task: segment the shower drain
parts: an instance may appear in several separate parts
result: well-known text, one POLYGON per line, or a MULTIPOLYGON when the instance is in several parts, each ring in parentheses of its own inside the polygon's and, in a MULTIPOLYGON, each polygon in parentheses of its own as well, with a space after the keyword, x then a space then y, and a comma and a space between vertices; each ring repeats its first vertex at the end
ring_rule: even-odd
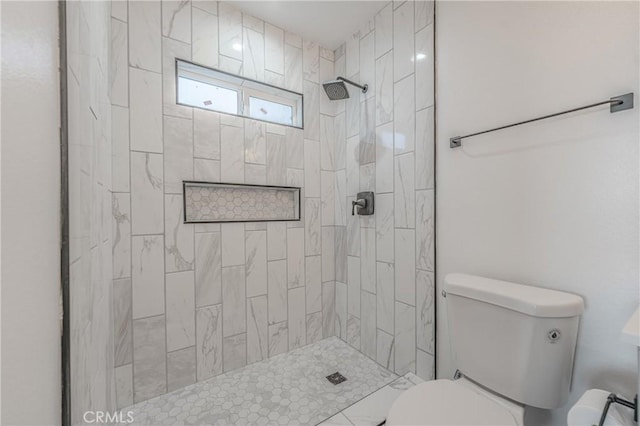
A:
POLYGON ((347 380, 348 379, 338 372, 336 372, 325 377, 327 380, 334 385, 337 385, 347 380))

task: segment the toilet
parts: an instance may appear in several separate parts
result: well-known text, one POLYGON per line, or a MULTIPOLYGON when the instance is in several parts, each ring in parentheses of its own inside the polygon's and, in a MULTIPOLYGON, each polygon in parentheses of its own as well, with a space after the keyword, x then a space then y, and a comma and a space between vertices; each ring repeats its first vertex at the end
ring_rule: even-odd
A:
POLYGON ((386 420, 386 425, 523 425, 525 406, 547 409, 557 408, 567 403, 571 382, 574 356, 580 316, 584 308, 582 297, 573 294, 469 275, 456 273, 445 276, 444 294, 446 301, 453 365, 458 369, 455 380, 435 380, 419 384, 401 394, 392 405, 386 420))

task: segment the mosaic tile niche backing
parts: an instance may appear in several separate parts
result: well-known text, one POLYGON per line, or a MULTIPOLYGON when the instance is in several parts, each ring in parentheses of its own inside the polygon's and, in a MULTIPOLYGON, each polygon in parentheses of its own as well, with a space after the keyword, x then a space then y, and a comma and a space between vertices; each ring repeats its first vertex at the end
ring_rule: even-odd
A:
POLYGON ((200 222, 238 222, 261 221, 287 221, 300 219, 300 188, 288 187, 255 186, 196 182, 184 182, 185 216, 185 222, 189 223, 200 222))

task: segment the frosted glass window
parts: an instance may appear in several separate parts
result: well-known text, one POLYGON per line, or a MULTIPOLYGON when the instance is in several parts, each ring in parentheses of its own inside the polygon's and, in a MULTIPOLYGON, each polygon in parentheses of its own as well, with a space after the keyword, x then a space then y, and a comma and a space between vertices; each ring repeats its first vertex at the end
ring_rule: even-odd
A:
POLYGON ((178 82, 178 90, 179 96, 178 101, 181 103, 221 112, 239 115, 239 91, 184 77, 179 77, 178 82))
POLYGON ((176 98, 178 104, 210 110, 303 129, 303 95, 284 89, 211 68, 206 67, 182 60, 176 59, 176 85, 177 89, 176 98))
POLYGON ((293 125, 293 109, 291 106, 255 97, 250 97, 249 100, 250 110, 249 114, 252 118, 288 125, 293 125))

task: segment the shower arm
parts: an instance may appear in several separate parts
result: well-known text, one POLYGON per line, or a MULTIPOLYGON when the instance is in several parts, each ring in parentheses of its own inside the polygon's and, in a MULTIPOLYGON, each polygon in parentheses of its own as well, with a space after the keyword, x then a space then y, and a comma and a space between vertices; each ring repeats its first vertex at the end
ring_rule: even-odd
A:
POLYGON ((360 85, 352 81, 338 75, 337 80, 345 81, 344 82, 359 88, 361 89, 363 93, 366 93, 368 89, 368 84, 362 85, 360 85))

